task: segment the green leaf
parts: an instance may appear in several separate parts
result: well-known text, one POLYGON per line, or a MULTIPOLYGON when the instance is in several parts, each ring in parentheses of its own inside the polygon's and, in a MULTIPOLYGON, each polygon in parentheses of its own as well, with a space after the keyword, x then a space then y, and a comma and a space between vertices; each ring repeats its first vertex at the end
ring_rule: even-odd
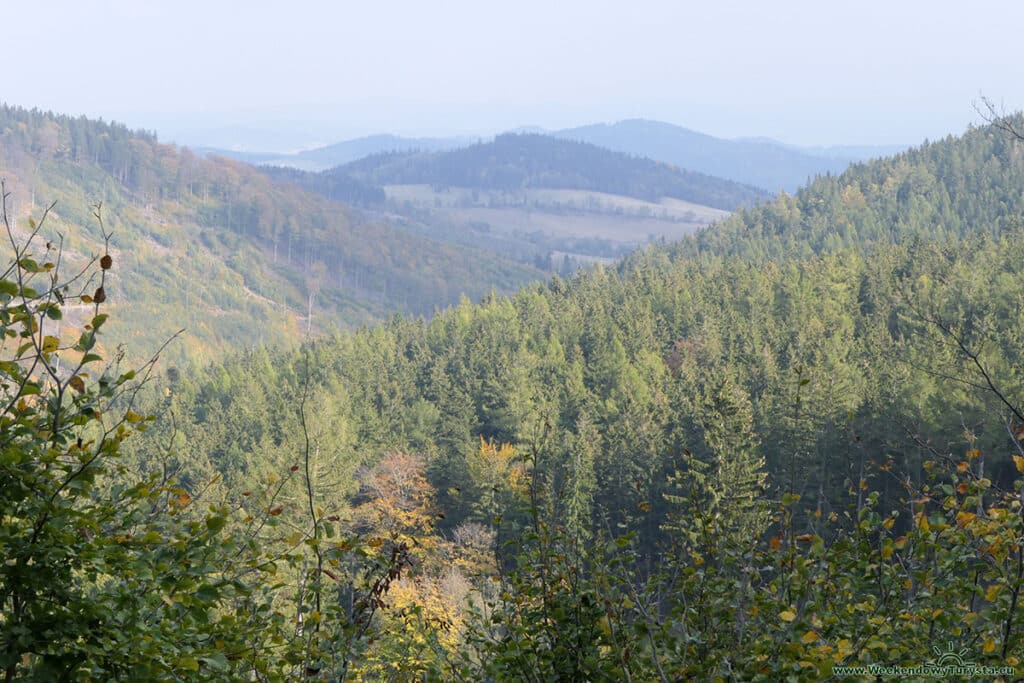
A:
POLYGON ((199 671, 199 661, 191 656, 185 656, 177 659, 176 665, 179 669, 189 671, 199 671))
POLYGON ((200 661, 214 671, 221 672, 225 672, 229 670, 230 666, 224 654, 220 653, 216 653, 206 657, 201 658, 200 661))
POLYGON ((95 335, 91 332, 85 332, 80 337, 74 348, 79 351, 88 351, 95 345, 95 335))
POLYGON ((217 533, 225 527, 227 521, 225 517, 221 515, 214 515, 206 519, 206 525, 208 530, 212 533, 217 533))

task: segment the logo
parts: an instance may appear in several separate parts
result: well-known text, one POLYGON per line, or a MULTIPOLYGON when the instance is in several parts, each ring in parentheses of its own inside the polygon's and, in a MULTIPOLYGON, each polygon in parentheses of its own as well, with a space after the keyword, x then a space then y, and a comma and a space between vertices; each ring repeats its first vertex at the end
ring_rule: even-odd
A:
POLYGON ((944 650, 936 645, 931 648, 935 658, 918 665, 900 665, 872 664, 852 666, 833 666, 833 674, 837 676, 869 676, 894 679, 909 678, 917 679, 926 678, 947 679, 951 677, 984 678, 991 678, 999 676, 1014 676, 1016 672, 1014 667, 981 665, 969 660, 970 650, 966 648, 956 649, 950 641, 944 650))
POLYGON ((947 646, 947 650, 943 651, 937 646, 933 646, 932 651, 937 656, 935 660, 926 662, 925 666, 942 667, 950 666, 957 667, 966 667, 977 666, 974 662, 964 661, 970 652, 967 648, 962 648, 958 651, 954 651, 954 645, 950 642, 947 646))

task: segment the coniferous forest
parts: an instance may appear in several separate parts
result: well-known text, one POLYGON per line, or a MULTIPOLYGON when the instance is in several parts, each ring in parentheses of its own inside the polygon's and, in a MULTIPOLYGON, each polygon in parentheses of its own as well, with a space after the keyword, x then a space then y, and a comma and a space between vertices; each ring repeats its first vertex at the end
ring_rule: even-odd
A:
MULTIPOLYGON (((113 326, 146 326, 148 309, 109 302, 142 277, 128 271, 154 249, 143 231, 124 244, 110 227, 122 209, 143 225, 147 202, 206 220, 209 241, 226 225, 243 257, 256 261, 296 240, 310 260, 360 269, 379 253, 356 238, 358 218, 341 218, 321 196, 293 194, 253 169, 225 161, 189 161, 207 175, 202 195, 183 165, 173 178, 153 153, 184 163, 186 153, 114 126, 8 109, 2 122, 5 164, 39 174, 52 189, 73 170, 113 184, 123 201, 86 215, 95 252, 62 242, 53 223, 62 206, 20 213, 4 198, 5 257, 0 285, 0 668, 4 680, 391 681, 770 681, 863 680, 869 673, 843 667, 941 665, 944 653, 983 669, 982 679, 1015 680, 1024 664, 1024 146, 1019 116, 816 179, 795 194, 763 200, 680 242, 653 244, 613 263, 534 280, 511 294, 494 289, 445 308, 402 261, 420 256, 469 280, 486 267, 426 241, 409 245, 382 227, 379 238, 394 245, 384 273, 401 305, 356 329, 296 337, 296 323, 243 324, 207 334, 194 358, 162 347, 118 349, 113 326), (315 226, 280 235, 270 212, 292 206, 315 226)), ((202 302, 232 303, 191 270, 183 276, 202 302)), ((298 307, 311 295, 283 265, 260 282, 290 282, 298 307)), ((527 280, 520 266, 508 268, 505 286, 527 280)), ((208 306, 187 313, 209 321, 218 314, 208 306)), ((137 284, 129 303, 155 292, 137 284)), ((337 286, 332 306, 347 306, 337 286)))

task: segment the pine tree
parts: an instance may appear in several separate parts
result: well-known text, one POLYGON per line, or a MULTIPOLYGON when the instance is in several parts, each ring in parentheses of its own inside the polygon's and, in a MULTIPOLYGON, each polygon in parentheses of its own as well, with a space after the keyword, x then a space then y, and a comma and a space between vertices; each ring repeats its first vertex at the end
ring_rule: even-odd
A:
POLYGON ((754 431, 752 406, 748 395, 735 381, 728 377, 716 383, 702 388, 701 403, 697 408, 697 416, 707 451, 704 459, 688 450, 683 454, 683 467, 670 476, 669 487, 675 492, 664 494, 666 501, 677 508, 663 527, 668 531, 684 534, 684 539, 714 546, 757 538, 764 530, 767 522, 762 496, 766 484, 765 461, 758 451, 759 443, 754 431))

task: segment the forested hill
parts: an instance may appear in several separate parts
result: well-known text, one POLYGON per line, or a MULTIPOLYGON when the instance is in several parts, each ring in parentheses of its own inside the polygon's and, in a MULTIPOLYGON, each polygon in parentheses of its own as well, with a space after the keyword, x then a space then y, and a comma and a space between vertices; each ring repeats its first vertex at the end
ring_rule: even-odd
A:
POLYGON ((671 248, 677 255, 712 254, 736 254, 757 259, 804 255, 851 246, 897 242, 915 238, 954 238, 979 233, 995 235, 1010 227, 1020 225, 1024 209, 1024 153, 1020 143, 994 127, 971 128, 965 135, 928 143, 895 156, 855 165, 841 175, 820 177, 794 195, 784 194, 774 200, 738 213, 710 229, 701 231, 696 239, 683 241, 671 248))
MULTIPOLYGON (((1021 636, 1006 627, 1020 613, 1019 502, 1024 405, 1024 231, 1010 220, 1016 204, 989 207, 918 240, 845 238, 848 243, 769 254, 772 235, 737 232, 756 212, 737 218, 722 246, 648 248, 617 267, 596 269, 445 311, 428 322, 401 319, 280 354, 258 350, 235 356, 197 376, 171 375, 147 397, 146 410, 179 416, 131 444, 138 462, 178 467, 190 496, 216 481, 233 491, 274 490, 251 505, 250 521, 263 507, 286 529, 300 529, 312 505, 324 505, 333 520, 414 546, 423 558, 398 605, 418 604, 428 617, 400 629, 402 611, 385 612, 363 654, 367 667, 413 648, 417 658, 402 666, 472 680, 566 679, 621 680, 616 639, 599 635, 600 623, 626 634, 634 679, 824 680, 837 662, 876 662, 880 656, 930 657, 932 639, 974 647, 994 664, 1021 652, 1021 636), (572 651, 577 633, 591 633, 594 657, 566 662, 555 648, 572 651), (303 452, 317 479, 316 497, 289 476, 303 452), (417 638, 453 633, 464 625, 472 635, 416 650, 417 638), (486 601, 487 611, 461 610, 466 590, 486 601), (182 445, 174 461, 158 460, 175 438, 182 445), (982 592, 987 606, 964 618, 982 592), (691 633, 696 645, 680 645, 679 633, 691 633), (523 649, 548 659, 520 659, 523 649), (880 625, 894 626, 875 642, 880 625), (857 651, 851 643, 880 643, 857 651)), ((911 215, 933 201, 975 206, 955 193, 928 192, 932 158, 958 157, 978 177, 964 187, 1011 187, 999 179, 1016 160, 1015 144, 1001 144, 992 131, 974 131, 899 159, 858 168, 845 178, 882 177, 889 164, 916 166, 922 194, 901 198, 911 215), (994 150, 1006 151, 1008 161, 984 157, 994 150)), ((796 240, 801 222, 782 223, 782 238, 796 240)), ((838 207, 829 220, 852 220, 853 213, 838 207)), ((763 212, 796 202, 784 197, 763 212)))
MULTIPOLYGON (((439 482, 462 475, 460 459, 477 448, 479 437, 521 444, 540 415, 562 429, 550 466, 562 467, 582 424, 600 444, 605 470, 591 485, 593 495, 624 481, 621 470, 643 453, 654 460, 637 465, 631 476, 662 477, 683 444, 692 449, 704 439, 701 412, 722 387, 750 411, 749 425, 773 476, 793 475, 798 459, 807 459, 827 481, 802 484, 841 495, 843 475, 830 467, 831 454, 848 447, 851 430, 873 435, 876 451, 911 455, 912 424, 946 444, 956 443, 964 414, 984 421, 988 398, 935 378, 964 372, 963 360, 942 346, 922 320, 922 310, 993 334, 993 364, 1016 379, 1020 348, 1013 340, 1024 289, 1019 255, 1024 197, 1024 146, 997 129, 982 128, 819 180, 808 189, 738 213, 690 240, 637 252, 616 266, 529 288, 511 300, 496 297, 479 306, 463 304, 428 324, 403 321, 321 345, 318 375, 326 386, 345 387, 357 448, 371 458, 390 448, 420 451, 446 460, 434 470, 439 482)), ((226 376, 220 368, 178 395, 198 421, 196 439, 204 439, 210 414, 224 426, 234 419, 220 412, 237 386, 267 383, 268 361, 235 360, 226 376)), ((227 438, 209 448, 211 467, 233 469, 247 448, 233 448, 227 438)), ((998 425, 986 424, 976 435, 993 449, 1004 435, 998 425)), ((236 435, 259 433, 254 423, 227 429, 236 435)), ((617 506, 626 492, 616 489, 604 502, 606 508, 617 506)), ((245 419, 274 421, 272 406, 245 419)), ((293 355, 272 364, 292 367, 300 358, 293 355)), ((1007 466, 1006 458, 994 455, 995 472, 1007 466)), ((644 489, 634 493, 649 500, 660 496, 644 489)), ((566 483, 562 471, 551 480, 566 483)), ((645 481, 656 489, 665 481, 645 481)))
POLYGON ((184 338, 171 353, 194 356, 262 343, 292 343, 304 330, 354 326, 401 311, 425 315, 466 295, 477 298, 494 288, 510 292, 542 273, 482 249, 443 244, 369 220, 349 208, 286 183, 276 182, 247 165, 221 158, 203 159, 186 150, 159 143, 153 133, 131 131, 122 125, 4 106, 0 108, 0 174, 6 179, 11 217, 22 228, 30 215, 38 219, 47 204, 57 202, 43 229, 46 240, 64 234, 68 261, 82 263, 99 249, 99 232, 91 204, 101 202, 118 261, 108 290, 111 303, 132 313, 119 316, 110 334, 141 354, 155 349, 177 329, 187 328, 184 338))
POLYGON ((535 134, 504 134, 492 141, 446 152, 385 153, 368 157, 326 172, 330 175, 347 175, 370 185, 427 184, 437 187, 456 187, 510 191, 533 188, 587 190, 656 201, 668 197, 726 210, 752 205, 768 196, 763 190, 642 158, 611 151, 588 144, 535 134))

